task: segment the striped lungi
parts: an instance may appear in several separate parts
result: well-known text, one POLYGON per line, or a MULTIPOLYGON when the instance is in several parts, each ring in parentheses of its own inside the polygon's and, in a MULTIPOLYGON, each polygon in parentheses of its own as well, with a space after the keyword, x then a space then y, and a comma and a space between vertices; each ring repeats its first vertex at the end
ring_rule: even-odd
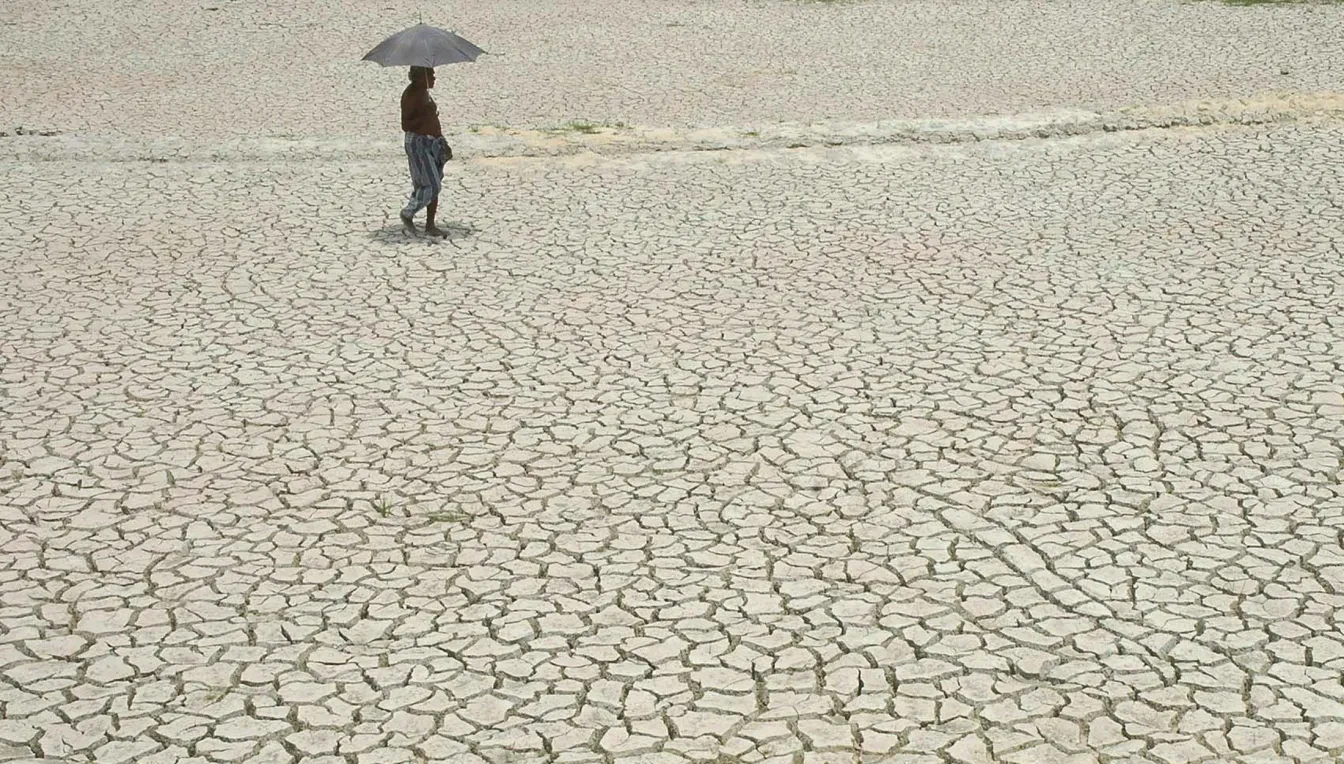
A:
POLYGON ((409 218, 425 207, 439 195, 442 185, 442 170, 448 158, 448 146, 444 137, 423 135, 407 132, 404 141, 413 187, 409 202, 402 212, 402 217, 409 218))

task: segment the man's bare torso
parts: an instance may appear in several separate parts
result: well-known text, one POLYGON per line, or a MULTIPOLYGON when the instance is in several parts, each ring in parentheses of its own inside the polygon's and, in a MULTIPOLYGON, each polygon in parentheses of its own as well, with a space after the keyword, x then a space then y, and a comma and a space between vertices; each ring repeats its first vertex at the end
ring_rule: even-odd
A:
POLYGON ((427 136, 442 137, 442 131, 436 104, 430 96, 428 90, 413 83, 406 88, 401 97, 401 123, 403 131, 427 136))

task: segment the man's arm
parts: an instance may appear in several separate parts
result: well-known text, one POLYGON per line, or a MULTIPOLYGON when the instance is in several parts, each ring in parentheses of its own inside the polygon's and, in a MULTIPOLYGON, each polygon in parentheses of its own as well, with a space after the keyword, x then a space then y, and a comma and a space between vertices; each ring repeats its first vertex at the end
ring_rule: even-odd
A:
POLYGON ((412 87, 403 92, 401 99, 401 124, 404 132, 420 133, 421 114, 424 104, 424 100, 412 87))

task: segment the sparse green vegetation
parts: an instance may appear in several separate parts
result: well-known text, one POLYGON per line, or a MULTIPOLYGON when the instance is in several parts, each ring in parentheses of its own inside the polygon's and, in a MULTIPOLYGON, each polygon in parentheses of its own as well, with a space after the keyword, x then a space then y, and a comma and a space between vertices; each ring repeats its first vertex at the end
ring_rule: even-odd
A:
POLYGON ((620 130, 629 129, 629 124, 623 121, 612 123, 598 123, 585 120, 575 120, 558 127, 551 128, 546 131, 554 134, 567 133, 578 133, 588 135, 594 134, 604 130, 620 130))
POLYGON ((1218 0, 1226 5, 1239 6, 1272 5, 1290 5, 1331 4, 1344 3, 1344 0, 1218 0))

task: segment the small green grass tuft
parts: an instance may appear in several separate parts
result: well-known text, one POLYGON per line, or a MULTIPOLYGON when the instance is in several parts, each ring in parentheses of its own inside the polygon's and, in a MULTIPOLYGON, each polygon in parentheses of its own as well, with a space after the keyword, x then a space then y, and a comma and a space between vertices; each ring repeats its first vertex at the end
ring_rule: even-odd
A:
POLYGON ((386 496, 380 496, 378 500, 373 504, 374 508, 380 516, 385 518, 390 516, 392 507, 392 505, 389 501, 386 496))

